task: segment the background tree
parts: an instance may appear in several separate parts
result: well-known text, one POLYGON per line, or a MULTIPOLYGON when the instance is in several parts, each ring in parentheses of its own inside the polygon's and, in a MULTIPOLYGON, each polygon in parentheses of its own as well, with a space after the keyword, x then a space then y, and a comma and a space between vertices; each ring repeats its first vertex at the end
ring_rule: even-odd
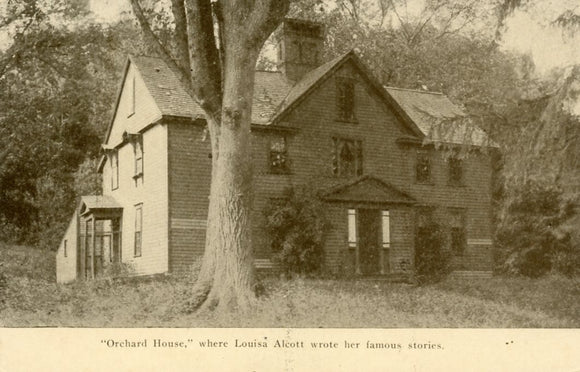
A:
POLYGON ((119 67, 126 57, 125 52, 138 49, 138 31, 126 22, 108 27, 91 21, 85 1, 65 0, 50 2, 31 0, 8 1, 6 8, 0 11, 0 35, 7 43, 0 51, 0 239, 33 242, 44 248, 55 249, 74 208, 75 204, 74 174, 83 161, 97 157, 117 84, 119 67), (126 42, 133 38, 132 47, 126 42))

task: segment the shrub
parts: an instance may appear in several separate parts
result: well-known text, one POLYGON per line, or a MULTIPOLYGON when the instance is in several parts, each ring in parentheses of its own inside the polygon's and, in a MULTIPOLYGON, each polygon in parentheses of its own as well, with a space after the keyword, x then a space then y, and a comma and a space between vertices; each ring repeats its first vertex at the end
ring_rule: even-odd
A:
POLYGON ((287 190, 285 198, 271 200, 267 205, 265 211, 266 223, 265 227, 266 233, 270 240, 272 249, 274 253, 274 259, 280 262, 286 273, 293 273, 308 274, 320 272, 323 260, 324 237, 329 225, 326 218, 324 204, 316 195, 312 187, 308 186, 301 186, 287 190))
POLYGON ((436 223, 432 222, 421 229, 417 234, 416 243, 416 253, 415 258, 416 278, 419 284, 425 284, 438 282, 445 278, 450 273, 450 253, 444 249, 444 232, 442 227, 436 223))
POLYGON ((135 271, 133 266, 129 263, 116 262, 105 266, 103 270, 102 276, 105 278, 112 278, 110 279, 128 277, 133 275, 135 271))
POLYGON ((506 199, 496 235, 498 245, 501 251, 500 260, 498 264, 500 271, 510 274, 522 275, 530 277, 539 277, 551 271, 559 272, 568 275, 577 274, 580 268, 580 254, 578 244, 573 237, 573 233, 576 228, 573 223, 568 223, 575 215, 576 203, 573 199, 565 198, 561 190, 555 186, 529 182, 512 190, 511 196, 506 199))

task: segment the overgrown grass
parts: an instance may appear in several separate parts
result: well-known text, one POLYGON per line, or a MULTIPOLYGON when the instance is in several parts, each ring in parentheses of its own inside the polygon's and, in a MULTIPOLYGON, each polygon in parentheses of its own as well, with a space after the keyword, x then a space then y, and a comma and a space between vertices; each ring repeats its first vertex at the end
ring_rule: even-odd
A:
POLYGON ((54 255, 25 247, 0 245, 0 263, 7 279, 0 308, 0 325, 9 327, 60 326, 87 327, 360 327, 580 327, 579 305, 580 288, 578 279, 551 277, 541 279, 495 278, 491 280, 457 281, 449 280, 436 285, 420 287, 410 285, 368 281, 326 280, 290 280, 265 279, 267 295, 259 299, 255 313, 239 316, 222 316, 218 314, 185 314, 182 310, 192 278, 161 278, 154 280, 100 281, 62 285, 54 283, 54 255))

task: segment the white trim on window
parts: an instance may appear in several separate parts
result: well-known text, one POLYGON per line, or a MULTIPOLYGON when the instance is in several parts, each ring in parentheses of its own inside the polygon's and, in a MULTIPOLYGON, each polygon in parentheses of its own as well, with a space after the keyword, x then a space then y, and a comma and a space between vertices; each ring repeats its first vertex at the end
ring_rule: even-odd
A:
POLYGON ((356 210, 354 209, 348 209, 348 244, 349 248, 355 248, 357 247, 356 214, 356 210))
POLYGON ((390 212, 387 210, 383 210, 382 213, 382 249, 386 249, 390 248, 391 239, 390 228, 390 212))

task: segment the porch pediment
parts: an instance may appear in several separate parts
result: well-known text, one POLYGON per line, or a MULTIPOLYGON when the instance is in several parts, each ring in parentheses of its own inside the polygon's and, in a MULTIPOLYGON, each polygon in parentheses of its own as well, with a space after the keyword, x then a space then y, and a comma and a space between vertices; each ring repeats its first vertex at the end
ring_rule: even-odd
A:
POLYGON ((375 176, 366 175, 344 184, 332 188, 323 195, 323 199, 327 201, 344 202, 361 202, 374 203, 397 204, 413 204, 417 201, 408 194, 381 180, 375 176))
POLYGON ((82 196, 79 207, 79 215, 96 214, 116 214, 121 212, 123 208, 113 197, 105 195, 90 195, 86 196, 82 196))

